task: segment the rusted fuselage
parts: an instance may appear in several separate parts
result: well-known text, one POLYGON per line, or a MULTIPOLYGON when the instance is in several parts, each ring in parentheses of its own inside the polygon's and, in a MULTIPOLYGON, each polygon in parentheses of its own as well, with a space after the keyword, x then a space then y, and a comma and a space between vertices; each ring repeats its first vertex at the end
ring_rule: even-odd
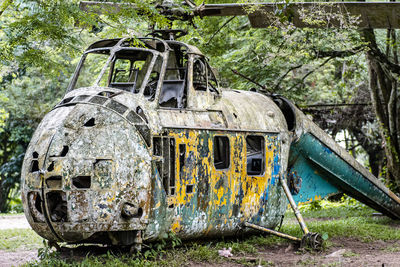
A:
POLYGON ((164 41, 156 38, 130 39, 102 40, 90 46, 80 62, 62 101, 47 114, 36 130, 26 153, 22 170, 22 199, 26 216, 33 229, 41 236, 53 242, 116 244, 136 247, 144 241, 152 241, 167 237, 169 232, 173 232, 180 238, 185 239, 202 237, 234 235, 249 230, 248 226, 288 237, 271 230, 281 222, 289 200, 306 237, 312 237, 297 210, 295 202, 302 202, 342 191, 393 218, 400 218, 400 199, 382 184, 329 136, 286 99, 247 91, 221 90, 213 72, 204 56, 194 47, 175 41, 164 41))
POLYGON ((278 179, 286 171, 289 148, 289 131, 283 113, 270 97, 253 92, 220 90, 214 75, 205 58, 196 48, 174 41, 167 42, 157 39, 143 39, 141 45, 132 39, 102 40, 89 47, 77 69, 64 99, 47 114, 37 129, 27 150, 22 170, 22 196, 26 216, 33 229, 41 236, 51 241, 77 243, 90 242, 127 245, 164 238, 171 231, 181 238, 232 235, 240 231, 245 221, 273 229, 281 220, 288 204, 278 179), (82 75, 93 75, 92 79, 82 75))

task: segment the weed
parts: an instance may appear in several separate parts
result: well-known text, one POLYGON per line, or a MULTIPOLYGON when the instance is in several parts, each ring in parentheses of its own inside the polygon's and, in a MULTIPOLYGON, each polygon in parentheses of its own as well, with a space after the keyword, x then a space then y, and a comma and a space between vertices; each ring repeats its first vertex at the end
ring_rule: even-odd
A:
POLYGON ((383 251, 393 253, 395 252, 399 252, 400 251, 400 247, 396 245, 393 245, 386 247, 382 249, 383 251))
POLYGON ((2 217, 17 216, 22 216, 25 214, 22 212, 17 212, 11 211, 7 213, 1 213, 0 211, 0 218, 2 217))
POLYGON ((202 245, 196 244, 196 243, 187 250, 186 254, 188 258, 188 259, 192 260, 196 262, 209 262, 214 261, 219 257, 218 254, 217 249, 213 247, 202 245))
POLYGON ((308 259, 303 259, 298 261, 297 263, 300 265, 305 266, 314 266, 318 263, 317 262, 314 258, 306 258, 308 259))
POLYGON ((344 265, 340 262, 331 262, 333 263, 323 264, 322 263, 321 267, 340 267, 344 265))
POLYGON ((232 253, 235 254, 246 254, 248 253, 253 254, 257 252, 257 248, 250 242, 247 242, 247 240, 235 240, 237 241, 224 242, 220 242, 216 244, 216 248, 219 249, 232 247, 232 253))
POLYGON ((357 257, 360 255, 351 251, 345 251, 347 252, 343 253, 343 257, 357 257))
POLYGON ((46 242, 43 238, 43 247, 38 249, 38 257, 40 260, 44 260, 59 256, 59 253, 51 248, 48 244, 48 242, 46 242))

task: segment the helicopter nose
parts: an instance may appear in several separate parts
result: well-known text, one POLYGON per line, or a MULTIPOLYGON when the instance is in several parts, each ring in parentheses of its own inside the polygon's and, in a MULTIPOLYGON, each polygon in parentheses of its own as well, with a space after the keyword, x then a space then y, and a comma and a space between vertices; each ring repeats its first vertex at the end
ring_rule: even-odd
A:
POLYGON ((122 230, 143 230, 147 220, 150 186, 151 160, 146 143, 142 135, 137 129, 147 127, 145 122, 141 120, 139 115, 128 109, 122 114, 103 106, 79 104, 74 106, 60 107, 49 113, 39 127, 28 149, 23 168, 23 174, 25 178, 23 192, 32 227, 37 229, 41 232, 52 232, 42 234, 50 240, 75 242, 84 240, 99 232, 122 230), (129 121, 129 116, 135 118, 129 121))

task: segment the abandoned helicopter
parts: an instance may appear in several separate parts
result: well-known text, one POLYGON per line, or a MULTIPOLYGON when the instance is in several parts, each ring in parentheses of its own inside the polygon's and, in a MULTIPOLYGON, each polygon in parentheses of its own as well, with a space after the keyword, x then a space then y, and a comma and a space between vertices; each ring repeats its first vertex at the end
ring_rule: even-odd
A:
MULTIPOLYGON (((26 216, 31 226, 39 235, 52 242, 111 244, 138 247, 141 243, 163 238, 171 231, 183 239, 202 237, 232 235, 257 229, 311 245, 317 249, 322 243, 321 236, 309 232, 296 206, 296 202, 302 202, 336 192, 344 192, 391 217, 400 218, 400 199, 388 189, 287 99, 275 95, 268 96, 256 92, 221 89, 213 71, 203 54, 195 47, 171 38, 183 33, 176 30, 155 31, 153 37, 139 38, 128 38, 101 40, 89 46, 77 67, 64 98, 44 118, 35 132, 26 153, 22 170, 22 198, 26 216), (284 234, 273 230, 281 221, 287 208, 288 200, 305 234, 302 239, 284 234)), ((206 5, 197 10, 200 15, 231 15, 240 13, 237 5, 206 5)), ((257 16, 258 25, 263 24, 257 16)))

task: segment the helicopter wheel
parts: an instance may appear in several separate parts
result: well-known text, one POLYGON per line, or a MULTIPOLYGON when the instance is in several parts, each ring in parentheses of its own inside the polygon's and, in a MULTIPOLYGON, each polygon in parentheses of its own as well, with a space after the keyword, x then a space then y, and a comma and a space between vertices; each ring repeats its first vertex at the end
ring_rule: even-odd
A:
POLYGON ((307 248, 315 251, 319 251, 322 249, 323 245, 323 240, 321 235, 317 233, 312 233, 310 232, 303 236, 300 246, 302 248, 307 248))

